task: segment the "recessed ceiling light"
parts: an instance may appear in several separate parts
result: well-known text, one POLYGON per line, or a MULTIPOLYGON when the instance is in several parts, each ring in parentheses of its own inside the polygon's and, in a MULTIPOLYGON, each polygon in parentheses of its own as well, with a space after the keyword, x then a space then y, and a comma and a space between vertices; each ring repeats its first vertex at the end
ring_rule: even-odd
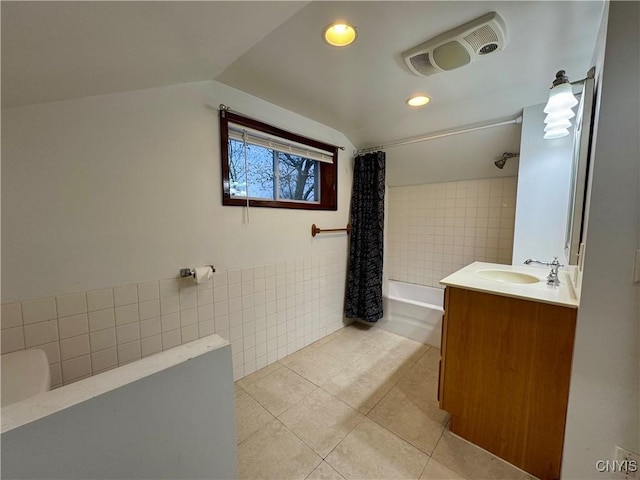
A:
POLYGON ((355 41, 357 34, 355 27, 343 21, 339 21, 331 24, 326 27, 323 32, 323 38, 329 45, 342 47, 349 45, 355 41))
POLYGON ((418 95, 408 98, 406 102, 406 103, 411 106, 421 106, 425 105, 430 102, 430 97, 422 95, 418 95))

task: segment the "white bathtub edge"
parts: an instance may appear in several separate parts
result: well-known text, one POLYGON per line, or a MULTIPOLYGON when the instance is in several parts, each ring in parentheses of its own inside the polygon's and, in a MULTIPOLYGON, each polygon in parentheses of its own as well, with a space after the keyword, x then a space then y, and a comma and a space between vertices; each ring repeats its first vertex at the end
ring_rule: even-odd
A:
POLYGON ((444 308, 438 305, 407 299, 403 297, 391 296, 386 297, 390 300, 394 300, 403 303, 410 304, 418 306, 427 308, 432 310, 436 310, 444 313, 444 308))
POLYGON ((442 322, 444 290, 434 287, 389 280, 390 287, 384 299, 385 313, 378 327, 404 337, 436 348, 440 348, 442 322))

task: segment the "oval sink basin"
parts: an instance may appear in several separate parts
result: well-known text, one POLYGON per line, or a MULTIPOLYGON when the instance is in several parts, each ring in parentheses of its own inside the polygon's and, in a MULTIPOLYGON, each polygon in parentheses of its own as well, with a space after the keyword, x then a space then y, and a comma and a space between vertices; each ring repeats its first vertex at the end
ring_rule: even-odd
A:
POLYGON ((507 270, 491 269, 481 270, 474 272, 478 276, 487 279, 506 283, 523 284, 530 284, 539 282, 540 279, 532 275, 507 270))

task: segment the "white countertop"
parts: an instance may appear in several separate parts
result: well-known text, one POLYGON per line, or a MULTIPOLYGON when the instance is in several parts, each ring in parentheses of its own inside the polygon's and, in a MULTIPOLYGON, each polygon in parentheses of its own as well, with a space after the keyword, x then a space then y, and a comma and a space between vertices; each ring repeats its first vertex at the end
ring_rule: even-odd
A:
POLYGON ((479 262, 474 262, 439 281, 442 285, 460 288, 504 296, 574 308, 579 307, 579 299, 573 286, 569 273, 565 271, 559 271, 560 286, 550 286, 546 284, 546 278, 549 272, 549 267, 541 267, 524 265, 520 266, 498 264, 479 262), (532 275, 540 279, 538 283, 524 284, 511 283, 479 277, 475 272, 488 269, 502 270, 532 275))

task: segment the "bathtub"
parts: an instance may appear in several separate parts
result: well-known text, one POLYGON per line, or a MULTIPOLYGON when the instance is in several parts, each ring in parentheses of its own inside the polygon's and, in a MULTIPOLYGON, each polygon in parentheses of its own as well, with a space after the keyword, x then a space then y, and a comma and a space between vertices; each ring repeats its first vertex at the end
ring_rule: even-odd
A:
POLYGON ((443 310, 444 290, 436 288, 389 280, 388 285, 388 295, 383 299, 384 311, 384 317, 376 324, 381 328, 413 340, 418 341, 439 348, 440 346, 443 310))

